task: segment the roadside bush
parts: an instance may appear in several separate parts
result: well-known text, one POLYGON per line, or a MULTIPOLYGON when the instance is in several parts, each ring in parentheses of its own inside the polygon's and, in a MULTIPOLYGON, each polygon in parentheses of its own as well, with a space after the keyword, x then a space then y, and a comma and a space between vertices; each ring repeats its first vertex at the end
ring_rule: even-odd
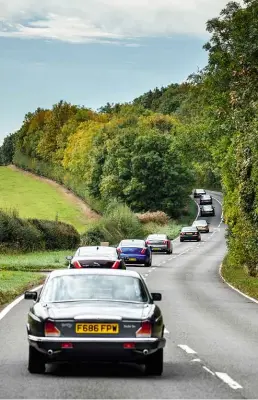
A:
POLYGON ((156 223, 160 225, 164 225, 168 224, 169 220, 169 217, 165 212, 161 211, 152 212, 148 211, 148 212, 141 214, 137 214, 137 217, 141 223, 146 224, 152 222, 156 223))
POLYGON ((57 221, 48 221, 33 219, 28 219, 28 220, 19 218, 17 211, 6 211, 0 210, 0 252, 24 252, 44 250, 72 249, 77 247, 80 242, 80 235, 72 225, 57 221))
POLYGON ((42 234, 45 244, 47 250, 65 249, 69 249, 78 247, 80 243, 80 235, 72 225, 64 223, 65 222, 31 219, 28 221, 35 226, 42 234))
POLYGON ((43 250, 45 247, 45 245, 42 233, 34 226, 28 221, 23 219, 19 218, 16 211, 5 212, 0 210, 0 247, 2 251, 15 250, 26 251, 43 250))
POLYGON ((90 244, 97 245, 102 241, 106 241, 114 245, 118 244, 122 239, 129 238, 144 238, 144 232, 143 227, 136 215, 134 214, 128 206, 115 201, 108 206, 107 205, 106 211, 102 219, 97 222, 94 227, 92 227, 82 235, 82 244, 85 245, 90 244))

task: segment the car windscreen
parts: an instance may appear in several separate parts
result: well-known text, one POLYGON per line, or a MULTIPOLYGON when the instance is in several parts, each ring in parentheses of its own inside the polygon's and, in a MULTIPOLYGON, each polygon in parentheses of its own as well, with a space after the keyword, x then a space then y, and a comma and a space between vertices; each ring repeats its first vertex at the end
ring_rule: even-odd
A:
POLYGON ((81 259, 78 260, 80 264, 83 268, 112 268, 116 260, 116 258, 93 258, 87 258, 85 255, 85 258, 81 259))
POLYGON ((80 249, 80 251, 75 255, 80 257, 87 256, 91 256, 96 255, 97 257, 101 255, 101 256, 106 255, 107 255, 111 256, 116 254, 116 249, 114 248, 108 248, 102 249, 91 248, 87 249, 80 249))
POLYGON ((53 302, 64 302, 101 300, 108 301, 121 301, 142 303, 148 301, 148 295, 140 279, 136 277, 112 275, 82 274, 77 274, 75 275, 66 275, 54 277, 47 282, 43 292, 41 300, 46 303, 53 302))

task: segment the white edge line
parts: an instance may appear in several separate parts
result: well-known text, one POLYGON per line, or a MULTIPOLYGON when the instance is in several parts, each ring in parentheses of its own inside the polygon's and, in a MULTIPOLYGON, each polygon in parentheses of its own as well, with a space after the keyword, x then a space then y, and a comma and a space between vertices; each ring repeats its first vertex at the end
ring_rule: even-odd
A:
POLYGON ((242 389, 243 387, 231 378, 228 374, 220 372, 216 372, 215 375, 227 384, 233 389, 242 389))
POLYGON ((214 376, 215 376, 215 373, 205 366, 203 366, 204 371, 205 370, 214 376))
POLYGON ((165 327, 164 332, 165 334, 169 334, 169 332, 165 327))
POLYGON ((238 293, 247 299, 257 304, 258 304, 258 300, 255 299, 249 296, 242 292, 238 289, 232 285, 228 283, 222 275, 222 264, 220 264, 219 271, 220 278, 222 279, 224 283, 230 287, 230 288, 238 293))
MULTIPOLYGON (((17 298, 12 302, 5 307, 0 313, 0 320, 2 320, 7 313, 11 311, 12 308, 21 302, 24 298, 24 294, 17 298)), ((36 291, 40 289, 43 285, 41 285, 34 288, 30 289, 30 291, 36 291)))
POLYGON ((186 352, 186 353, 191 354, 197 354, 196 352, 187 345, 179 345, 177 346, 186 352))

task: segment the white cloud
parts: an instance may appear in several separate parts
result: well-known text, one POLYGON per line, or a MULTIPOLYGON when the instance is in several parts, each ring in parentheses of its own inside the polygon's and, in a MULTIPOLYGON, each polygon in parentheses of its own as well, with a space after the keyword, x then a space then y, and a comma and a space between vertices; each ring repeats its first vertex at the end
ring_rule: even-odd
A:
POLYGON ((38 38, 53 39, 71 42, 87 42, 91 41, 115 43, 121 43, 121 40, 131 46, 138 46, 133 41, 137 38, 155 36, 170 36, 174 34, 184 34, 205 36, 205 25, 207 20, 217 16, 222 8, 227 4, 229 0, 45 0, 41 2, 37 0, 0 0, 0 36, 31 38, 38 38))

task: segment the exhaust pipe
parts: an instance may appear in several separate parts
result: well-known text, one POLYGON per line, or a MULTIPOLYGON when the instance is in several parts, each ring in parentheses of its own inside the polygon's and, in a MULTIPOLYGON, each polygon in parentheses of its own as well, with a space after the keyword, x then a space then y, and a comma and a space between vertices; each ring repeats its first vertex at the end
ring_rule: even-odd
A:
POLYGON ((146 349, 144 349, 143 352, 143 353, 145 356, 150 352, 146 349))
POLYGON ((52 356, 53 354, 53 350, 49 349, 51 350, 48 350, 48 355, 52 356))

